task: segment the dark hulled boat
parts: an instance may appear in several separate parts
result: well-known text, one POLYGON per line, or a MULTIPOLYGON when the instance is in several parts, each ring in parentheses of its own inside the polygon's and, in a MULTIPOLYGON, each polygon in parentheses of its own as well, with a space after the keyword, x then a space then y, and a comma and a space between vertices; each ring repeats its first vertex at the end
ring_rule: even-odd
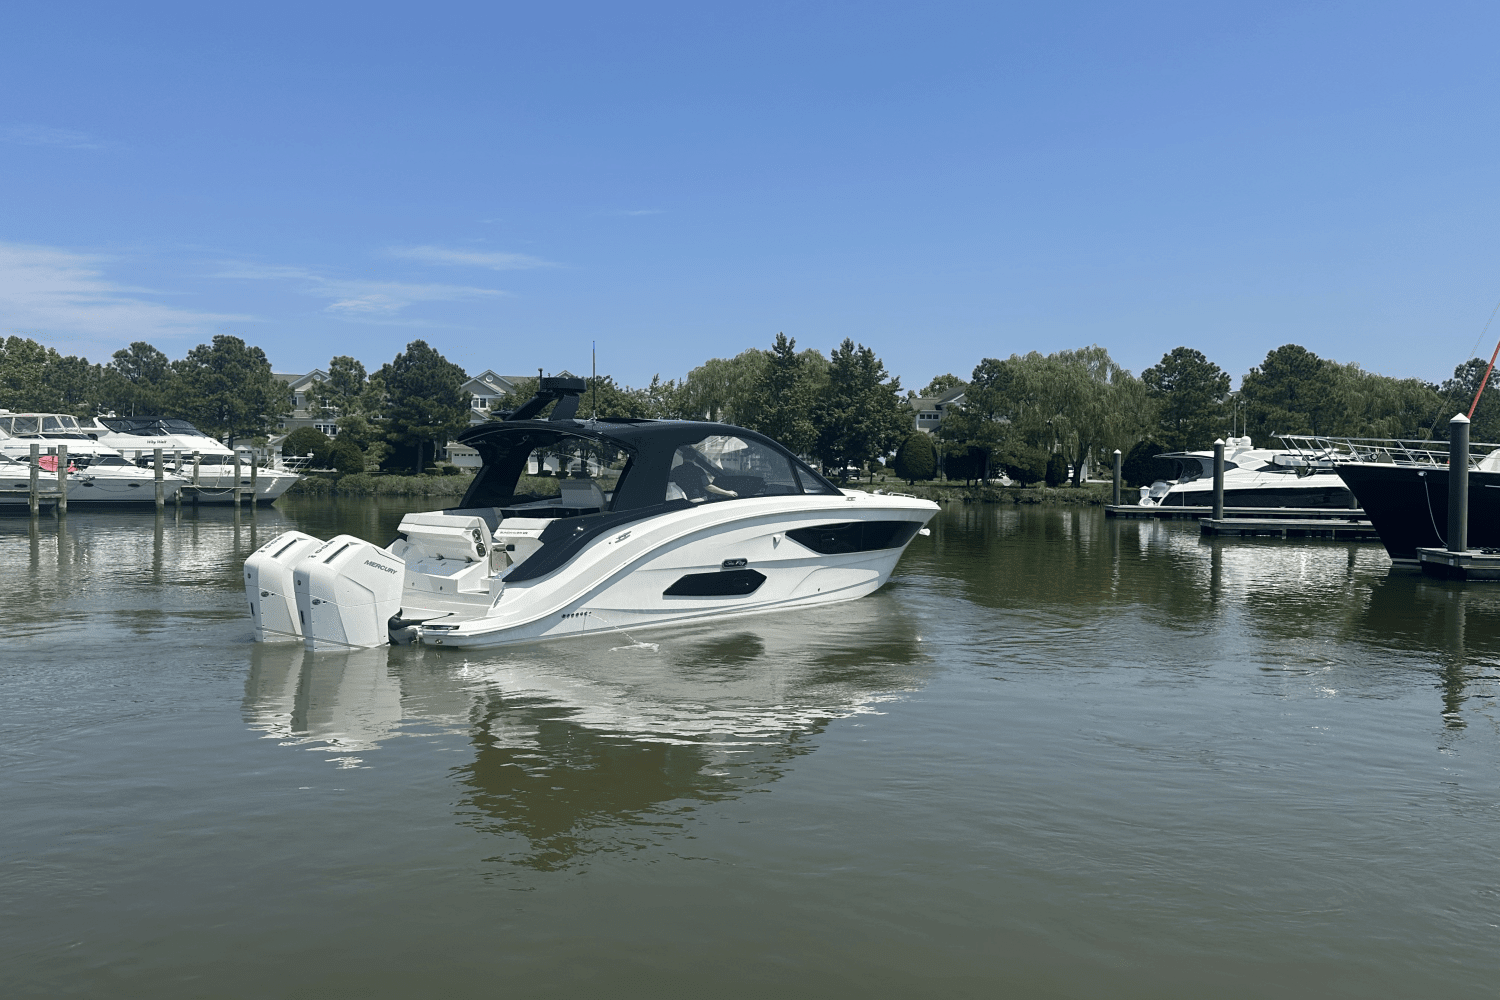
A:
MULTIPOLYGON (((1448 469, 1437 465, 1412 465, 1366 462, 1337 463, 1335 470, 1355 495, 1393 560, 1416 562, 1418 547, 1442 547, 1446 545, 1448 498, 1448 469)), ((1470 468, 1469 477, 1469 514, 1468 541, 1471 548, 1500 547, 1500 472, 1470 468)))

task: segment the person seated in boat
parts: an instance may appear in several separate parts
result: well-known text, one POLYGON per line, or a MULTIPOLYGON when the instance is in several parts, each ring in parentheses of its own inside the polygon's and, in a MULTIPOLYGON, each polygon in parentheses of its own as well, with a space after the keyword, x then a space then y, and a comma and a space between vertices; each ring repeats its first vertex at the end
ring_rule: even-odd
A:
POLYGON ((739 493, 715 485, 714 478, 702 465, 692 461, 684 461, 673 467, 670 473, 666 496, 667 501, 685 498, 695 503, 715 498, 737 498, 739 493))

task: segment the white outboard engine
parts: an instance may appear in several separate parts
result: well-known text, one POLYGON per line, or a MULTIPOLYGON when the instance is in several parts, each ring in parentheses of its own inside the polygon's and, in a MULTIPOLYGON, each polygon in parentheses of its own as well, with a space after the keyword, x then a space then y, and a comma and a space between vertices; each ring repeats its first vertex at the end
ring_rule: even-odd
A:
POLYGON ((400 610, 405 572, 405 561, 383 548, 350 535, 338 535, 297 563, 293 571, 296 606, 305 644, 310 649, 343 649, 381 646, 388 643, 388 620, 400 610))
POLYGON ((324 544, 322 540, 298 531, 288 531, 278 536, 251 555, 244 563, 244 579, 254 627, 254 640, 264 642, 300 640, 304 636, 298 620, 293 574, 295 564, 324 544))

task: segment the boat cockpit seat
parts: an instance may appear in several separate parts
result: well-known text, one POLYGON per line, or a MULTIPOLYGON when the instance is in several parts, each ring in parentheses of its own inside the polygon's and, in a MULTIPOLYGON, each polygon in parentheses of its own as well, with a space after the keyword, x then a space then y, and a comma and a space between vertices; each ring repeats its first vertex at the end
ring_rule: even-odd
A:
POLYGON ((570 479, 559 481, 560 497, 560 507, 603 510, 605 506, 605 499, 602 489, 594 479, 570 479))

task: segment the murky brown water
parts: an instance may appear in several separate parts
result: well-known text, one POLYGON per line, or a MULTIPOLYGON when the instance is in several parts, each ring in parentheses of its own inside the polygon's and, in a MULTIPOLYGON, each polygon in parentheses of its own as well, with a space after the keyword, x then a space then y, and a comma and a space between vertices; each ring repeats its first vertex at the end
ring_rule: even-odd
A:
POLYGON ((285 527, 389 540, 403 506, 285 500, 276 511, 71 515, 66 522, 0 519, 0 612, 10 631, 0 663, 0 963, 9 996, 190 997, 657 996, 1492 996, 1500 966, 1500 587, 1446 585, 1392 572, 1379 546, 1200 540, 1194 524, 1108 523, 1097 510, 976 507, 949 509, 909 549, 892 584, 872 598, 826 609, 652 632, 656 655, 591 638, 488 653, 405 648, 338 655, 250 643, 238 573, 242 557, 285 527))

